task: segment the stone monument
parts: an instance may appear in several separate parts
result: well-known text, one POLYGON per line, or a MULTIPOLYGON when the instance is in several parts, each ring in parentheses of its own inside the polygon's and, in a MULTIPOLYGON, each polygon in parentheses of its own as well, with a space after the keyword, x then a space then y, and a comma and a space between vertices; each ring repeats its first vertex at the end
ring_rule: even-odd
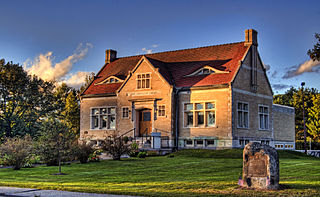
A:
POLYGON ((243 154, 243 166, 242 179, 239 180, 239 185, 245 187, 249 188, 268 189, 279 189, 279 161, 278 154, 275 148, 268 145, 255 142, 251 142, 244 147, 243 154))

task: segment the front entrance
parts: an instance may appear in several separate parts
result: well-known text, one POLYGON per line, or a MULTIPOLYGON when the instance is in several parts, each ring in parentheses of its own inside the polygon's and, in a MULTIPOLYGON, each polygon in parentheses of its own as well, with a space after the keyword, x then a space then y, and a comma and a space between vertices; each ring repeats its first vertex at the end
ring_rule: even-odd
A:
POLYGON ((149 109, 145 109, 140 111, 139 112, 139 136, 150 136, 150 135, 152 131, 151 113, 151 110, 149 109))

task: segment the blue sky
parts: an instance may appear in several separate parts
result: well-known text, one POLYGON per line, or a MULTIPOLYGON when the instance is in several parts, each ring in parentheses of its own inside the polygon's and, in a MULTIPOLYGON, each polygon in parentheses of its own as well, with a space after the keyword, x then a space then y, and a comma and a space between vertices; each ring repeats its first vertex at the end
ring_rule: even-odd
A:
MULTIPOLYGON (((306 53, 316 42, 314 35, 315 31, 320 33, 320 0, 300 1, 271 1, 248 1, 182 0, 148 0, 134 0, 120 1, 96 0, 86 1, 76 0, 46 1, 0 0, 1 5, 0 20, 0 58, 17 63, 28 65, 29 70, 33 65, 33 70, 42 70, 37 68, 44 64, 47 66, 45 70, 57 73, 55 66, 67 66, 66 70, 59 75, 61 80, 68 80, 79 72, 93 72, 97 73, 104 63, 105 50, 110 48, 118 51, 118 56, 128 56, 150 52, 157 52, 244 41, 244 29, 254 28, 258 31, 259 52, 264 63, 271 66, 268 74, 271 84, 281 87, 293 86, 298 87, 303 80, 307 87, 314 87, 320 90, 320 84, 317 79, 319 75, 319 64, 314 65, 313 72, 308 72, 286 79, 282 79, 289 69, 303 63, 309 59, 306 53)), ((274 93, 283 93, 286 89, 274 89, 274 93)))

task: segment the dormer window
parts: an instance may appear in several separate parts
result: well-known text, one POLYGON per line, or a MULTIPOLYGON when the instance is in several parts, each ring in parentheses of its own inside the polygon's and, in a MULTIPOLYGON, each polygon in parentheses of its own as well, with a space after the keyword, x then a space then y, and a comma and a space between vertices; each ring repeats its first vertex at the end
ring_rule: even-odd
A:
POLYGON ((94 85, 108 84, 115 83, 123 82, 123 80, 119 79, 120 78, 113 76, 111 76, 101 82, 94 85))
POLYGON ((195 76, 204 75, 208 75, 216 73, 229 73, 229 71, 224 71, 218 70, 209 66, 205 66, 188 75, 186 75, 186 77, 195 76))

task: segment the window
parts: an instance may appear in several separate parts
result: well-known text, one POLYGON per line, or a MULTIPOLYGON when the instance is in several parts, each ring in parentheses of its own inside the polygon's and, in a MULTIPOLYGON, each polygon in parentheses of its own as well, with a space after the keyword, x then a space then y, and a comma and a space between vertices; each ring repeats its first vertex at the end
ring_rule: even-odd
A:
POLYGON ((199 102, 197 103, 188 103, 184 104, 184 110, 185 118, 184 116, 185 121, 184 125, 187 127, 196 127, 215 126, 215 103, 211 102, 199 102))
POLYGON ((158 116, 165 116, 165 105, 159 105, 158 110, 158 116))
POLYGON ((116 124, 115 120, 116 108, 114 107, 105 107, 101 108, 92 108, 91 111, 91 129, 115 129, 115 124, 116 124))
POLYGON ((191 140, 185 140, 185 146, 192 146, 193 145, 193 141, 191 140))
POLYGON ((266 106, 259 105, 259 113, 258 111, 259 117, 259 129, 262 130, 268 130, 269 128, 269 108, 270 107, 266 106))
POLYGON ((150 88, 150 74, 137 74, 137 89, 146 89, 150 88))
POLYGON ((239 140, 239 144, 242 148, 244 145, 244 140, 239 140))
POLYGON ((238 118, 238 128, 248 128, 249 126, 249 105, 248 103, 238 102, 237 110, 238 118))
POLYGON ((213 140, 209 139, 207 140, 206 141, 206 145, 209 146, 214 146, 214 140, 212 139, 213 140))
POLYGON ((124 81, 119 78, 115 76, 111 76, 106 79, 100 82, 95 84, 96 85, 106 84, 115 83, 123 82, 124 81))
POLYGON ((195 140, 196 144, 196 146, 201 146, 202 148, 203 144, 203 140, 195 140))
POLYGON ((122 118, 124 119, 128 119, 129 117, 129 108, 127 107, 123 107, 122 110, 122 118))

